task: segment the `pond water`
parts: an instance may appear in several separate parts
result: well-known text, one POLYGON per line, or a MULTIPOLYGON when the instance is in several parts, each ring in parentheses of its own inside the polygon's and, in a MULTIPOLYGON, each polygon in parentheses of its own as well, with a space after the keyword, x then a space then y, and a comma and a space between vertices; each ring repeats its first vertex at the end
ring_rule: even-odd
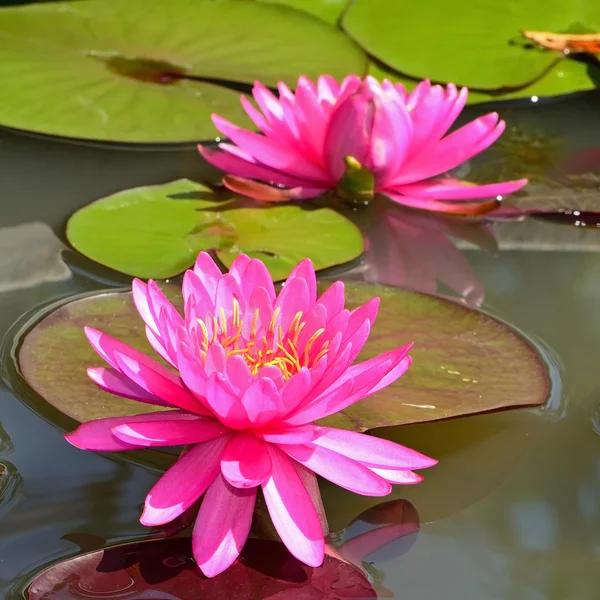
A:
MULTIPOLYGON (((410 500, 419 515, 422 527, 409 545, 395 541, 367 558, 370 572, 388 591, 388 596, 416 600, 572 600, 597 599, 600 588, 600 370, 598 347, 600 336, 600 230, 530 220, 499 224, 496 228, 500 251, 493 255, 458 242, 486 292, 482 307, 539 341, 554 366, 554 396, 545 408, 505 412, 385 430, 379 433, 439 458, 444 468, 432 470, 419 486, 399 488, 394 497, 410 500)), ((6 487, 0 490, 0 595, 10 599, 23 597, 23 590, 40 567, 75 553, 82 533, 91 546, 143 538, 150 533, 138 520, 144 497, 159 473, 112 457, 79 451, 65 442, 60 429, 49 423, 5 389, 0 389, 0 462, 7 466, 6 487)), ((215 175, 201 161, 195 149, 140 150, 79 145, 2 131, 0 135, 0 250, 0 334, 4 334, 22 314, 54 298, 103 287, 108 276, 112 285, 120 280, 98 268, 91 274, 72 256, 73 273, 56 258, 61 247, 45 242, 38 251, 19 224, 45 222, 62 240, 66 219, 77 208, 120 189, 169 181, 183 176, 198 179, 215 175)), ((586 148, 593 148, 600 139, 600 98, 592 92, 555 103, 502 108, 501 112, 511 125, 539 135, 558 139, 567 158, 586 148)), ((332 530, 342 530, 363 510, 378 503, 372 498, 358 506, 351 494, 324 483, 323 492, 332 530)), ((491 165, 495 171, 522 165, 524 158, 487 153, 473 171, 491 165)), ((484 111, 484 106, 466 110, 465 119, 484 111)))

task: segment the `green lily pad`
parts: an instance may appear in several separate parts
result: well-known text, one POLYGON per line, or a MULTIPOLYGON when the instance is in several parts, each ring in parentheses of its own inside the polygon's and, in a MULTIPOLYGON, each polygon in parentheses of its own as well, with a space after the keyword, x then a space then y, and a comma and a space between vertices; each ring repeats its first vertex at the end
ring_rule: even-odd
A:
MULTIPOLYGON (((346 288, 349 306, 358 306, 374 296, 382 297, 379 315, 368 342, 358 360, 364 360, 414 340, 413 365, 395 384, 323 421, 328 425, 359 431, 379 427, 430 421, 512 407, 539 405, 548 399, 550 384, 547 365, 529 341, 508 326, 484 314, 448 300, 392 288, 348 281, 346 288)), ((154 356, 145 337, 143 323, 133 304, 131 293, 113 291, 96 293, 60 302, 43 311, 26 324, 18 356, 19 369, 26 382, 47 403, 78 422, 97 418, 142 413, 156 408, 112 395, 97 388, 86 376, 86 367, 103 364, 85 338, 83 331, 85 325, 95 327, 154 356)), ((181 304, 179 287, 164 286, 165 291, 174 302, 181 304)))
MULTIPOLYGON (((500 3, 491 3, 487 0, 426 0, 417 3, 401 0, 392 3, 387 0, 355 0, 344 14, 342 21, 343 29, 368 52, 396 71, 417 78, 429 78, 435 81, 450 82, 482 90, 523 87, 542 77, 556 63, 562 61, 562 54, 535 47, 521 36, 521 30, 560 32, 600 32, 600 4, 592 0, 583 0, 577 3, 549 0, 541 10, 539 0, 504 0, 500 3)), ((563 85, 557 75, 551 79, 558 89, 563 85)))
POLYGON ((94 202, 76 212, 67 223, 67 237, 74 248, 92 260, 128 275, 144 278, 165 279, 179 274, 192 265, 199 251, 215 250, 217 257, 228 267, 240 252, 264 260, 275 280, 284 279, 302 258, 310 256, 317 270, 339 265, 359 257, 363 251, 363 238, 359 228, 331 208, 292 204, 260 206, 227 191, 217 193, 202 185, 183 179, 164 184, 126 190, 94 202))
POLYGON ((273 4, 285 5, 313 15, 326 22, 334 25, 338 22, 341 15, 348 5, 351 0, 260 0, 273 4))
POLYGON ((259 80, 271 86, 282 80, 293 86, 301 73, 314 78, 324 71, 340 77, 353 72, 364 73, 367 61, 359 47, 340 31, 309 15, 284 6, 241 0, 127 0, 85 0, 74 2, 61 2, 0 9, 0 124, 32 132, 92 140, 144 143, 189 142, 216 137, 209 115, 216 112, 239 123, 249 123, 239 103, 239 86, 259 80))
MULTIPOLYGON (((600 69, 588 64, 568 59, 564 59, 559 61, 540 78, 522 88, 493 91, 486 91, 469 89, 468 104, 530 98, 534 103, 543 98, 594 89, 600 80, 600 69)), ((408 90, 412 90, 421 80, 404 75, 381 63, 370 63, 369 68, 369 74, 380 80, 386 78, 394 82, 401 82, 408 90)))

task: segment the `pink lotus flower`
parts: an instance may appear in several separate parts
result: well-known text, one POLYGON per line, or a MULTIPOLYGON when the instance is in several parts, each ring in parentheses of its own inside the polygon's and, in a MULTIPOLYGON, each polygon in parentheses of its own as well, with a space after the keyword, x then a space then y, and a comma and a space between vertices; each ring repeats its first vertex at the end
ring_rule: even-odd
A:
POLYGON ((257 81, 252 93, 260 111, 255 108, 245 96, 241 97, 242 106, 263 135, 240 128, 216 114, 212 116, 215 126, 236 145, 220 142, 219 151, 199 145, 199 150, 208 162, 227 173, 222 182, 232 190, 260 201, 295 200, 313 198, 330 190, 348 199, 369 200, 378 192, 401 204, 414 208, 463 215, 483 214, 498 205, 497 197, 514 192, 528 183, 525 179, 481 186, 458 182, 438 177, 484 150, 497 140, 506 126, 496 113, 487 114, 446 136, 466 102, 468 91, 450 84, 446 88, 423 81, 409 94, 401 83, 394 84, 387 80, 380 83, 372 77, 347 76, 340 85, 331 76, 323 75, 315 83, 301 76, 294 94, 283 82, 278 85, 279 98, 257 81))
POLYGON ((308 490, 315 491, 314 472, 349 490, 365 495, 384 496, 391 491, 391 483, 412 484, 423 478, 411 470, 433 466, 437 461, 392 442, 358 433, 314 425, 313 421, 329 416, 374 393, 398 379, 410 367, 409 345, 359 364, 352 364, 366 342, 378 309, 378 297, 351 312, 344 308, 344 283, 336 282, 317 300, 315 271, 309 259, 297 264, 278 296, 264 263, 241 254, 224 276, 208 254, 201 253, 193 270, 186 272, 183 283, 184 317, 179 314, 153 282, 133 281, 133 299, 145 324, 149 343, 179 374, 120 341, 89 327, 85 332, 94 349, 111 367, 88 368, 88 377, 108 392, 172 410, 86 422, 65 438, 76 447, 98 451, 121 451, 154 446, 192 445, 160 479, 147 496, 141 522, 152 527, 173 521, 205 494, 194 528, 193 549, 196 561, 207 577, 220 573, 236 559, 249 534, 257 490, 261 486, 273 522, 283 542, 297 558, 314 567, 322 563, 324 551, 323 526, 308 490))

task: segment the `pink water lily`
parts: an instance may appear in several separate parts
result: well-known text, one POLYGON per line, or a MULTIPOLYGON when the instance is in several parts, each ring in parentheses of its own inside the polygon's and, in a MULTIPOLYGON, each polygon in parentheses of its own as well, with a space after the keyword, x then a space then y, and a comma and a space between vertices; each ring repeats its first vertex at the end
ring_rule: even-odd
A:
POLYGON ((314 488, 316 473, 349 490, 363 495, 382 496, 389 494, 392 484, 415 484, 423 478, 412 470, 433 466, 436 461, 406 447, 373 436, 316 425, 314 421, 333 414, 374 393, 398 379, 410 367, 409 345, 358 364, 353 364, 368 337, 378 309, 377 297, 352 311, 344 308, 344 283, 336 282, 318 298, 313 264, 307 259, 297 264, 278 296, 264 263, 240 254, 227 274, 222 274, 210 256, 202 252, 183 280, 184 316, 180 315, 154 282, 133 281, 133 300, 146 326, 147 338, 154 350, 173 368, 169 368, 124 343, 94 329, 85 328, 89 342, 110 367, 90 367, 87 374, 99 386, 113 394, 169 409, 137 415, 102 419, 84 423, 66 439, 79 448, 98 451, 122 451, 148 447, 186 445, 186 451, 149 492, 140 522, 153 527, 175 520, 204 495, 193 531, 193 555, 207 577, 220 573, 236 559, 249 533, 257 491, 260 485, 272 520, 283 542, 297 558, 314 567, 322 563, 324 548, 322 524, 308 489, 314 488))
POLYGON ((299 200, 313 198, 329 191, 350 199, 367 200, 379 193, 399 203, 413 208, 462 215, 482 214, 498 206, 498 197, 514 192, 528 183, 525 179, 486 185, 474 185, 440 177, 487 148, 497 140, 506 126, 496 113, 487 114, 448 134, 467 101, 467 88, 459 90, 452 83, 444 88, 424 80, 409 94, 401 83, 380 82, 372 77, 347 76, 340 85, 332 76, 322 75, 316 82, 300 77, 294 94, 283 82, 278 85, 278 97, 258 81, 254 86, 253 95, 259 110, 243 95, 241 101, 247 114, 262 133, 244 130, 216 114, 211 117, 218 130, 233 143, 220 143, 218 150, 200 145, 199 150, 208 162, 227 173, 222 182, 232 190, 260 201, 299 200))

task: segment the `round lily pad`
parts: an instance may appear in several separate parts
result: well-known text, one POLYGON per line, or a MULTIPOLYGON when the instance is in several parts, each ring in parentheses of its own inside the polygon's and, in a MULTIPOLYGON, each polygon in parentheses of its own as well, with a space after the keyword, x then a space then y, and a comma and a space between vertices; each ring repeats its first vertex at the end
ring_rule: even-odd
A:
POLYGON ((260 0, 271 3, 285 5, 313 15, 326 22, 333 24, 337 23, 341 15, 348 5, 351 0, 260 0))
POLYGON ((292 556, 280 542, 252 539, 248 540, 239 559, 224 572, 211 579, 204 577, 193 560, 190 538, 179 538, 127 543, 67 558, 43 570, 28 588, 28 600, 82 600, 92 598, 143 598, 189 600, 201 598, 226 598, 250 600, 263 600, 267 598, 282 600, 310 599, 341 600, 345 598, 376 599, 377 594, 365 576, 351 565, 330 556, 325 556, 323 565, 316 568, 306 566, 292 556))
POLYGON ((340 31, 316 18, 285 6, 242 0, 126 0, 84 0, 0 8, 0 125, 38 133, 92 140, 138 143, 175 143, 214 138, 217 133, 210 120, 210 113, 216 112, 239 123, 249 123, 239 101, 240 84, 250 85, 257 80, 274 87, 280 79, 293 86, 301 73, 314 78, 324 71, 340 77, 353 72, 364 73, 367 61, 359 47, 340 31))
MULTIPOLYGON (((323 421, 326 425, 359 431, 378 427, 430 421, 512 407, 540 405, 548 398, 550 385, 547 366, 532 344, 510 327, 484 314, 448 300, 398 289, 349 281, 346 286, 349 307, 358 306, 374 296, 382 298, 379 315, 368 341, 358 360, 364 360, 412 341, 416 343, 411 353, 414 362, 408 372, 395 383, 374 395, 323 421)), ((18 364, 22 377, 44 401, 78 422, 104 417, 134 414, 155 410, 155 407, 111 395, 97 388, 86 376, 86 367, 103 364, 83 335, 83 327, 87 325, 97 328, 153 356, 145 336, 143 323, 133 304, 131 293, 125 290, 95 293, 60 302, 46 309, 26 324, 18 355, 18 364)), ((181 305, 180 290, 175 286, 164 286, 165 291, 176 305, 181 305)))
MULTIPOLYGON (((533 104, 543 98, 584 91, 596 88, 600 79, 600 69, 592 65, 569 59, 559 60, 540 77, 523 87, 511 89, 490 90, 486 91, 469 89, 468 104, 522 99, 529 98, 533 104)), ((402 83, 409 91, 419 83, 419 79, 408 77, 397 72, 382 63, 371 63, 369 67, 369 73, 379 79, 387 78, 392 81, 402 83)))
MULTIPOLYGON (((429 78, 435 81, 450 82, 482 90, 523 87, 544 76, 555 64, 563 59, 563 54, 537 47, 521 35, 522 30, 564 33, 600 32, 600 4, 593 0, 583 0, 577 3, 549 0, 541 10, 539 0, 504 0, 500 3, 491 3, 487 0, 426 0, 416 3, 405 0, 357 0, 349 6, 342 19, 343 29, 368 52, 397 71, 416 78, 429 78)), ((564 86, 557 76, 551 79, 559 88, 564 86)))
POLYGON ((283 280, 303 257, 310 257, 318 270, 348 262, 362 255, 364 242, 360 230, 350 221, 332 209, 305 204, 259 205, 228 192, 217 193, 202 185, 184 179, 160 185, 130 189, 96 201, 76 212, 67 223, 67 237, 74 248, 92 260, 128 275, 144 278, 165 279, 179 274, 192 265, 200 251, 214 250, 218 258, 228 267, 240 252, 263 260, 275 280, 283 280))

